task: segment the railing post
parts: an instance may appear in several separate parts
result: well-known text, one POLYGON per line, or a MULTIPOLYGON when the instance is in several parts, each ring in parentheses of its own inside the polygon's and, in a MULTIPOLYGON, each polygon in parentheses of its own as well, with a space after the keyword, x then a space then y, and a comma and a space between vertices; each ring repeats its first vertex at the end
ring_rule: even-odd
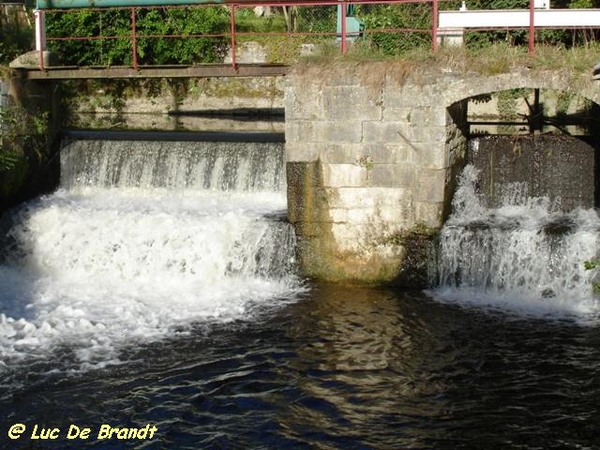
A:
POLYGON ((236 52, 236 47, 235 24, 235 13, 236 5, 231 3, 230 8, 230 25, 231 43, 232 65, 234 69, 237 69, 236 52))
POLYGON ((535 5, 534 0, 530 0, 529 8, 530 12, 529 17, 529 40, 528 51, 530 54, 534 54, 535 40, 535 25, 534 21, 535 13, 535 5))
POLYGON ((40 9, 36 9, 33 14, 35 19, 35 42, 36 50, 39 51, 39 64, 40 70, 44 70, 44 52, 46 49, 45 21, 45 15, 44 11, 40 9))
POLYGON ((131 14, 132 32, 131 36, 132 40, 132 62, 134 70, 138 70, 137 49, 137 45, 136 22, 136 14, 135 9, 133 6, 131 9, 131 14))
POLYGON ((341 52, 344 56, 347 51, 346 29, 347 19, 347 7, 346 2, 347 1, 343 0, 341 7, 341 52))
POLYGON ((432 0, 432 31, 431 35, 432 37, 432 50, 435 54, 438 48, 438 24, 439 4, 439 0, 432 0))

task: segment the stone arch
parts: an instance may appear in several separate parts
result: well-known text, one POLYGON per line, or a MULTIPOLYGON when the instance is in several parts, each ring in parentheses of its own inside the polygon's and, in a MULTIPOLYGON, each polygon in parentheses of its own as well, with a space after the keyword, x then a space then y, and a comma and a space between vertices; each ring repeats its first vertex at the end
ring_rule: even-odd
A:
POLYGON ((479 96, 517 89, 539 89, 549 91, 564 92, 571 93, 581 98, 600 106, 600 82, 593 80, 591 76, 585 76, 581 75, 577 77, 561 71, 534 71, 521 69, 493 76, 474 74, 474 75, 445 80, 441 97, 446 108, 450 108, 453 104, 479 96))
POLYGON ((562 71, 542 71, 517 70, 503 74, 493 75, 495 76, 475 74, 453 79, 448 78, 444 83, 444 90, 442 96, 446 107, 460 100, 480 95, 513 89, 528 88, 532 89, 536 88, 572 92, 595 103, 600 104, 600 91, 598 81, 592 80, 591 75, 587 78, 581 77, 574 77, 562 71))
MULTIPOLYGON (((598 206, 600 175, 595 155, 599 147, 593 148, 584 139, 567 136, 543 136, 529 140, 526 136, 521 136, 526 152, 537 152, 535 157, 539 166, 537 174, 527 173, 519 175, 524 179, 538 177, 536 183, 540 186, 541 173, 552 172, 555 166, 561 167, 562 177, 551 180, 542 180, 557 191, 552 195, 563 196, 563 207, 567 209, 579 206, 598 206), (567 178, 581 180, 581 185, 571 187, 573 191, 568 193, 570 182, 567 178), (553 146, 555 152, 546 152, 541 145, 553 146), (567 197, 568 195, 583 199, 581 203, 567 197), (554 155, 547 158, 546 153, 554 155)), ((442 89, 441 96, 447 112, 446 130, 451 130, 457 127, 457 120, 452 113, 456 106, 474 97, 516 89, 538 89, 572 93, 581 98, 600 105, 600 87, 591 78, 582 80, 578 83, 574 83, 572 78, 559 71, 532 72, 526 71, 517 71, 492 77, 476 75, 462 79, 448 80, 442 89)), ((456 177, 466 162, 474 162, 466 149, 464 161, 453 158, 457 163, 448 167, 451 174, 446 195, 448 206, 451 202, 456 184, 456 177)), ((448 160, 452 161, 452 156, 456 151, 456 143, 447 138, 444 151, 448 160)), ((541 189, 533 194, 545 195, 549 192, 541 189)), ((523 166, 531 165, 531 161, 525 161, 523 166)), ((494 177, 489 174, 485 174, 489 179, 494 177)), ((500 137, 497 144, 502 147, 500 137)), ((485 188, 491 190, 490 185, 485 188)))

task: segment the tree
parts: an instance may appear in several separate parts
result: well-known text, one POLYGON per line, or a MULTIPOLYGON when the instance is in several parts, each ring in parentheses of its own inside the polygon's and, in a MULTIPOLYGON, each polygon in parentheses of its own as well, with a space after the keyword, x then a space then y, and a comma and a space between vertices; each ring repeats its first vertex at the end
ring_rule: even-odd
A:
MULTIPOLYGON (((137 40, 137 56, 139 64, 187 64, 216 62, 221 56, 226 43, 225 35, 229 27, 229 11, 219 6, 204 6, 183 8, 140 8, 136 10, 136 35, 141 36, 137 40)), ((50 41, 48 46, 62 64, 87 65, 131 65, 133 60, 131 11, 127 8, 106 10, 49 11, 46 18, 48 36, 62 39, 50 41), (91 38, 86 40, 74 40, 73 38, 91 38)))
POLYGON ((24 9, 12 7, 9 5, 0 5, 2 9, 0 16, 0 64, 6 65, 16 57, 32 49, 33 45, 33 29, 26 19, 26 12, 24 9))

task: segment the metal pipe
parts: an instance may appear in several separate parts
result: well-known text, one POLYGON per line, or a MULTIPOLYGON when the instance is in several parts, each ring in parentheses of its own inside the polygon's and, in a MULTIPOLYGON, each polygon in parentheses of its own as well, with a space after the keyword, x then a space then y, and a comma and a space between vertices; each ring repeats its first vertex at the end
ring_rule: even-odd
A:
POLYGON ((235 25, 235 11, 236 5, 232 4, 230 7, 230 21, 231 43, 232 65, 233 69, 237 69, 236 54, 236 48, 235 25))
POLYGON ((43 10, 36 9, 33 13, 35 20, 35 48, 39 53, 39 64, 40 70, 44 70, 44 52, 46 49, 45 19, 45 14, 43 10))
POLYGON ((529 36, 528 51, 530 54, 534 54, 535 40, 535 25, 534 21, 535 13, 535 0, 530 0, 529 10, 529 36))
POLYGON ((432 5, 432 50, 435 54, 438 48, 438 19, 439 9, 438 0, 433 0, 432 5))

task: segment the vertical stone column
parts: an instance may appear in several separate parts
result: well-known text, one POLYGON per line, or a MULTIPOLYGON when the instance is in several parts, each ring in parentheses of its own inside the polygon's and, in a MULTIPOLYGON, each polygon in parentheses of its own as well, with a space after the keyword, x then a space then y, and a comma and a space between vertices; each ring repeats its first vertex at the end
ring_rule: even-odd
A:
POLYGON ((414 241, 426 240, 442 223, 450 196, 452 158, 445 145, 454 135, 458 127, 447 127, 450 114, 437 98, 425 89, 397 79, 394 65, 382 63, 356 64, 300 67, 287 77, 285 96, 289 219, 295 225, 299 239, 299 257, 306 275, 330 281, 413 284, 415 266, 423 270, 425 256, 413 254, 425 249, 414 241))

